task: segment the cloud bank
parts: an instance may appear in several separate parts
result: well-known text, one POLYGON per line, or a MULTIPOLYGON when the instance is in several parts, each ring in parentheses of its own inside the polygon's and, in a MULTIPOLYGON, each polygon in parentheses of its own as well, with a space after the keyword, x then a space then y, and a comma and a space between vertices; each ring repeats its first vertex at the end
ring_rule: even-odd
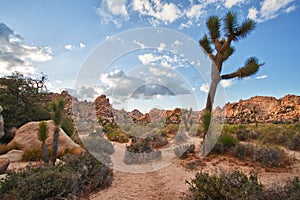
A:
POLYGON ((30 75, 36 72, 35 71, 34 62, 43 62, 48 61, 52 59, 52 52, 51 48, 47 47, 41 47, 30 45, 24 44, 23 39, 20 35, 16 33, 6 25, 4 23, 0 23, 0 75, 7 75, 13 72, 17 72, 21 73, 25 75, 30 75))

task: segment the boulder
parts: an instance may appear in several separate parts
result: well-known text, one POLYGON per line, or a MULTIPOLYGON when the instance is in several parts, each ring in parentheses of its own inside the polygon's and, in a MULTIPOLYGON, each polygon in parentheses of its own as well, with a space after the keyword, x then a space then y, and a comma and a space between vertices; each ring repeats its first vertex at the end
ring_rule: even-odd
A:
POLYGON ((10 162, 8 159, 4 158, 0 158, 0 174, 4 174, 6 171, 10 162))
MULTIPOLYGON (((8 145, 16 145, 17 148, 21 150, 32 149, 37 149, 41 148, 42 142, 38 140, 38 136, 37 135, 39 127, 39 122, 29 122, 18 129, 14 138, 8 145)), ((64 149, 69 148, 79 148, 79 145, 74 142, 62 129, 60 129, 59 136, 59 146, 58 151, 64 151, 64 149)), ((50 148, 52 148, 53 135, 55 128, 55 126, 52 121, 46 121, 48 128, 48 137, 46 141, 46 145, 50 148)))
POLYGON ((17 162, 21 161, 23 157, 23 153, 25 153, 21 150, 12 150, 10 151, 5 154, 0 156, 0 160, 2 157, 3 159, 7 159, 11 162, 17 162))

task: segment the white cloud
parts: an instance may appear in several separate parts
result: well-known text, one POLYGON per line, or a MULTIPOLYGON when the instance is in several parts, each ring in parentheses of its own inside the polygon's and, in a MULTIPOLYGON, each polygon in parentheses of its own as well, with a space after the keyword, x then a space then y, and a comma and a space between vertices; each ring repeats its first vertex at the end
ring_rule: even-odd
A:
POLYGON ((246 2, 246 0, 225 0, 225 6, 226 8, 230 8, 236 5, 239 5, 246 2))
POLYGON ((79 45, 80 48, 82 49, 86 47, 86 45, 84 43, 80 42, 79 45))
POLYGON ((153 67, 148 70, 150 71, 142 71, 145 73, 136 73, 140 76, 137 77, 127 74, 122 71, 118 70, 108 73, 102 75, 100 79, 101 81, 101 88, 103 89, 103 93, 108 96, 112 95, 115 99, 126 100, 131 98, 140 99, 162 98, 164 96, 172 96, 176 95, 189 94, 190 92, 185 82, 181 79, 179 75, 170 71, 153 67))
POLYGON ((296 10, 296 6, 294 4, 288 7, 284 10, 285 13, 289 13, 295 11, 296 10))
POLYGON ((267 75, 260 75, 262 76, 257 76, 256 79, 265 79, 269 76, 267 75))
MULTIPOLYGON (((289 5, 291 5, 289 4, 295 1, 293 0, 264 0, 261 5, 260 14, 261 16, 260 21, 263 21, 272 19, 276 17, 280 14, 286 10, 282 10, 285 8, 289 5)), ((294 9, 290 10, 291 11, 294 9)))
POLYGON ((63 82, 60 80, 55 80, 54 82, 58 84, 62 84, 63 82))
POLYGON ((159 69, 161 68, 154 67, 150 67, 149 69, 150 70, 148 71, 154 75, 158 76, 162 75, 166 75, 167 73, 167 71, 165 70, 159 69))
POLYGON ((187 17, 190 18, 196 18, 196 19, 200 17, 205 11, 204 10, 203 5, 198 4, 194 4, 196 5, 193 5, 185 12, 187 17))
POLYGON ((50 47, 39 47, 31 45, 27 45, 23 43, 23 38, 12 30, 9 27, 2 23, 0 23, 0 44, 1 42, 0 49, 0 75, 7 75, 13 72, 17 72, 21 73, 25 75, 32 75, 35 71, 34 65, 33 67, 34 62, 43 62, 48 61, 52 59, 51 55, 52 51, 50 47))
POLYGON ((202 84, 200 87, 200 91, 202 91, 206 93, 208 93, 209 89, 209 84, 202 84))
POLYGON ((163 51, 166 46, 165 43, 160 43, 159 47, 157 48, 159 52, 163 51))
MULTIPOLYGON (((218 9, 230 9, 235 6, 239 6, 252 3, 251 1, 247 0, 203 0, 195 1, 191 0, 185 3, 176 3, 166 0, 134 0, 130 1, 124 0, 103 0, 101 4, 97 9, 97 13, 101 16, 101 21, 103 24, 114 23, 117 27, 121 27, 124 22, 129 20, 131 15, 137 14, 140 18, 139 23, 149 23, 153 26, 163 25, 168 25, 178 21, 179 25, 179 29, 189 28, 197 26, 200 26, 201 17, 208 12, 208 9, 212 6, 218 9)), ((248 18, 257 20, 259 22, 265 21, 274 18, 283 13, 288 13, 296 10, 296 5, 289 5, 296 0, 261 0, 260 7, 251 7, 248 11, 248 18)))
POLYGON ((103 0, 101 3, 100 7, 97 8, 97 14, 99 14, 100 15, 102 20, 101 23, 103 24, 107 24, 110 22, 114 23, 117 27, 121 27, 122 21, 124 20, 128 20, 129 18, 126 5, 126 0, 103 0))
POLYGON ((161 59, 161 57, 153 55, 152 53, 148 53, 148 54, 139 55, 138 58, 141 62, 142 64, 146 65, 152 63, 161 59))
POLYGON ((69 51, 75 48, 75 46, 70 44, 68 44, 64 46, 65 49, 69 51))
POLYGON ((134 40, 133 39, 133 43, 139 46, 139 48, 144 49, 146 48, 145 44, 142 43, 138 41, 134 40))
POLYGON ((107 6, 109 11, 114 15, 120 15, 124 17, 128 17, 128 13, 126 7, 126 0, 106 0, 107 6))
POLYGON ((257 18, 258 11, 255 7, 251 7, 248 11, 248 16, 247 16, 249 19, 256 20, 257 18))
POLYGON ((233 85, 233 81, 231 80, 222 80, 221 79, 220 84, 223 88, 228 88, 232 86, 233 85))

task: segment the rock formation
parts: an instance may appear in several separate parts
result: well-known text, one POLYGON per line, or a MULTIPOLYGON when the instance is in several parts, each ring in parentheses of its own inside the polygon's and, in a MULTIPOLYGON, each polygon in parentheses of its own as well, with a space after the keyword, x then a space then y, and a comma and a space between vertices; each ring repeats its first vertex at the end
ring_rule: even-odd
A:
MULTIPOLYGON (((42 144, 38 139, 37 133, 39 128, 39 122, 29 122, 18 129, 14 138, 8 145, 16 145, 17 149, 23 150, 30 149, 37 149, 41 148, 41 144, 42 144)), ((59 139, 59 151, 62 151, 67 148, 79 148, 79 145, 73 142, 73 140, 61 129, 60 128, 59 139)), ((55 126, 52 121, 46 121, 48 128, 48 136, 49 136, 46 141, 46 145, 50 148, 52 147, 53 137, 55 126)))
MULTIPOLYGON (((260 96, 256 96, 246 100, 240 100, 239 102, 227 103, 223 108, 217 107, 214 111, 214 117, 227 123, 241 124, 242 123, 296 123, 300 122, 300 96, 292 95, 287 95, 279 99, 272 97, 260 96)), ((132 119, 133 122, 140 123, 149 123, 158 122, 178 124, 182 122, 182 111, 179 107, 172 110, 160 110, 154 108, 148 113, 143 114, 136 109, 130 112, 129 115, 132 119)), ((120 118, 121 115, 126 115, 126 111, 122 110, 114 110, 104 94, 96 99, 95 106, 98 117, 101 116, 108 120, 113 120, 114 117, 120 118)), ((202 111, 193 111, 191 115, 192 123, 199 123, 202 111)))
POLYGON ((114 118, 113 111, 111 104, 109 103, 109 99, 104 95, 100 95, 102 96, 97 97, 94 102, 95 106, 96 112, 97 117, 100 118, 107 120, 107 122, 113 122, 114 118))
POLYGON ((4 174, 6 171, 10 162, 8 159, 4 158, 0 158, 0 174, 4 174))
POLYGON ((256 96, 251 98, 247 100, 241 100, 236 103, 227 103, 223 108, 217 112, 222 112, 225 114, 227 123, 233 123, 237 124, 244 123, 253 123, 257 122, 262 123, 295 123, 299 122, 300 114, 300 96, 292 95, 287 95, 282 98, 278 99, 272 97, 260 96, 256 96))

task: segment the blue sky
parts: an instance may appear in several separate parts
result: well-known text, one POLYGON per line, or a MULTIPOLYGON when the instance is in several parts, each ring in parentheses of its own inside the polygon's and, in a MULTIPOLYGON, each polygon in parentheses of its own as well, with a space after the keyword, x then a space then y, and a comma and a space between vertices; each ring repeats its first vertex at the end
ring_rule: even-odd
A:
POLYGON ((274 96, 279 98, 287 94, 294 94, 299 95, 299 81, 300 67, 297 61, 300 43, 299 38, 300 32, 299 21, 300 17, 299 6, 299 1, 293 0, 186 0, 152 0, 84 0, 50 0, 44 1, 28 0, 24 1, 8 0, 1 0, 0 5, 0 77, 16 71, 32 76, 37 76, 42 72, 48 75, 48 88, 52 91, 60 91, 66 88, 81 98, 91 99, 100 94, 105 94, 110 97, 114 107, 130 110, 136 107, 145 112, 153 107, 168 109, 180 106, 198 109, 202 108, 205 102, 209 80, 209 59, 205 57, 197 42, 206 33, 205 20, 211 15, 217 15, 223 17, 227 11, 236 11, 241 19, 252 18, 258 22, 255 30, 246 38, 234 44, 236 51, 232 57, 224 63, 223 73, 232 72, 241 67, 248 57, 255 56, 265 64, 256 75, 244 80, 235 79, 221 83, 216 100, 216 105, 221 105, 229 101, 232 102, 258 95, 274 96))

